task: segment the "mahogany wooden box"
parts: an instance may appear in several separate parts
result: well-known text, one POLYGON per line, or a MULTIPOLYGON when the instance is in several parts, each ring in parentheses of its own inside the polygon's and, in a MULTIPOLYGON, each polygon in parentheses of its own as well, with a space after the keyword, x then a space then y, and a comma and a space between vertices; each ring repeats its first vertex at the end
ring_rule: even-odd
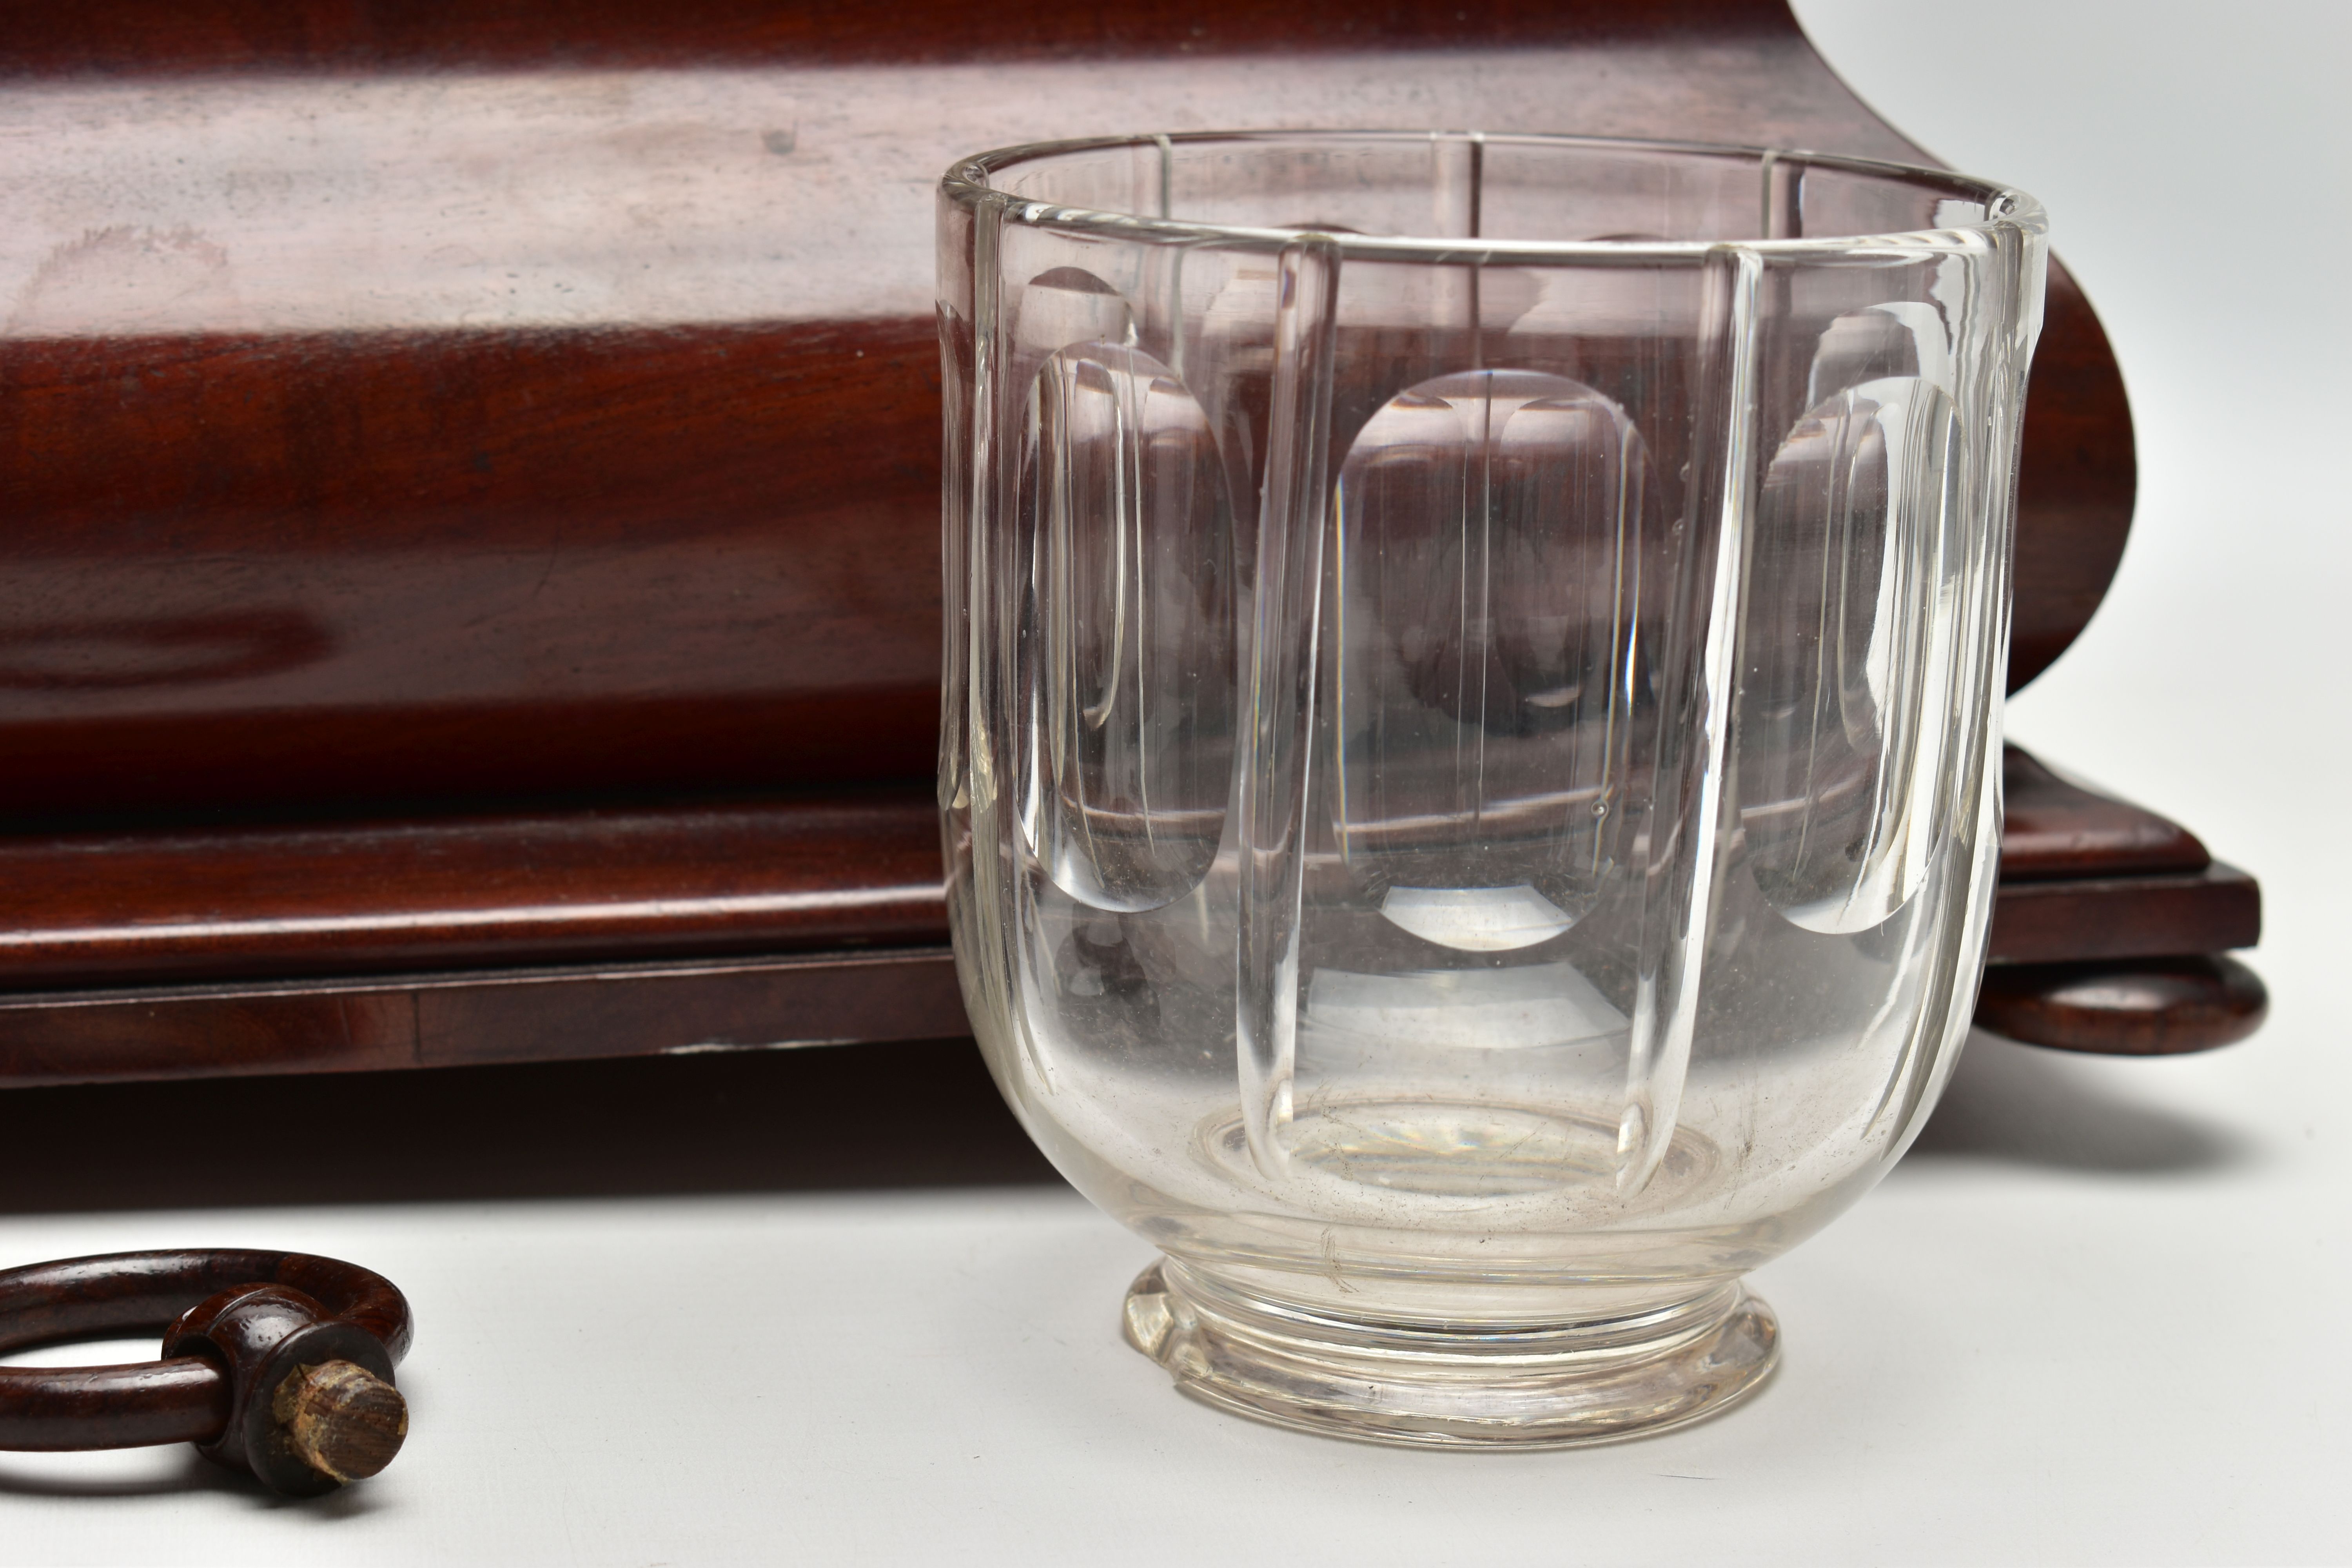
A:
MULTIPOLYGON (((1412 0, 1319 8, 1217 0, 1180 8, 725 0, 502 0, 463 7, 398 0, 96 0, 77 8, 8 4, 0 45, 0 1084, 588 1057, 961 1035, 930 799, 940 639, 937 370, 930 303, 930 184, 953 154, 1048 135, 1230 125, 1436 125, 1688 137, 1924 160, 1822 65, 1780 0, 1412 0)), ((2221 954, 2258 936, 2257 888, 2163 818, 2076 788, 2015 752, 1985 1021, 2018 1037, 2103 1051, 2187 1050, 2242 1037, 2260 1019, 2260 982, 2221 954)), ((2065 649, 2105 592, 2127 532, 2136 485, 2130 418, 2112 353, 2083 294, 2054 266, 2026 435, 2012 674, 2022 684, 2065 649)))

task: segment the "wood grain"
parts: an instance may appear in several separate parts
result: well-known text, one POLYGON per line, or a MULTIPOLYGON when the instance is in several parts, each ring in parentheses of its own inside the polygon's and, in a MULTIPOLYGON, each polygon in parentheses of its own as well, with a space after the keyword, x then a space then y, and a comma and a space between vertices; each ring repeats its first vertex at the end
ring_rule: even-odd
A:
POLYGON ((2045 881, 2004 881, 1998 889, 1987 954, 1992 962, 2037 963, 2071 959, 2111 959, 2218 952, 2256 945, 2261 938, 2262 911, 2259 884, 2243 871, 2218 862, 2199 872, 2045 881))
MULTIPOLYGON (((331 1258, 249 1249, 184 1249, 79 1258, 0 1271, 0 1352, 65 1340, 187 1327, 186 1315, 212 1299, 225 1305, 257 1286, 283 1288, 305 1309, 302 1326, 331 1321, 363 1340, 384 1375, 405 1352, 413 1336, 413 1319, 402 1293, 382 1276, 331 1258)), ((0 1449, 47 1451, 140 1447, 175 1442, 213 1443, 226 1431, 247 1391, 238 1388, 234 1368, 201 1347, 167 1343, 163 1360, 94 1368, 0 1367, 0 1449)))
MULTIPOLYGON (((490 6, 100 3, 75 8, 14 6, 1 50, 20 225, 0 266, 0 497, 14 522, 0 592, 0 806, 22 822, 453 809, 924 776, 933 747, 938 669, 938 411, 928 187, 954 153, 1053 132, 1226 117, 1355 123, 1375 110, 1514 128, 1729 138, 1900 157, 1916 152, 1822 67, 1780 4, 1391 4, 1330 13, 1249 3, 1118 13, 1061 0, 1003 16, 950 5, 490 6), (1021 61, 1020 90, 953 62, 1021 61), (1278 95, 1235 76, 1281 61, 1278 95), (863 249, 811 243, 830 228, 860 235, 863 249), (568 139, 529 141, 542 119, 568 139)), ((2120 378, 2080 292, 2055 278, 2029 413, 2013 673, 2021 680, 2071 639, 2101 595, 2127 527, 2135 480, 2120 378)))
POLYGON ((2244 1039, 2257 1030, 2268 1012, 2268 993, 2258 977, 2242 963, 2225 956, 2184 956, 2103 963, 1993 965, 1988 972, 1976 1011, 1977 1025, 2021 1042, 2095 1054, 2140 1056, 2174 1055, 2215 1048, 2244 1039))
POLYGON ((2197 873, 2212 864, 2205 846, 2184 828, 2156 813, 2063 778, 2021 747, 2007 746, 2003 760, 2004 818, 2001 836, 2000 874, 2004 883, 2197 873))
POLYGON ((304 976, 929 944, 946 940, 938 828, 929 791, 904 787, 858 795, 400 821, 0 838, 0 987, 14 989, 304 976))
MULTIPOLYGON (((940 945, 946 938, 942 866, 929 790, 877 787, 853 795, 507 816, 0 839, 0 985, 11 990, 450 970, 505 963, 570 964, 940 945)), ((2252 944, 2259 931, 2259 893, 2243 873, 2218 868, 2195 837, 2157 814, 2066 782, 2014 747, 2004 768, 2011 799, 1992 943, 1996 958, 2022 961, 2220 951, 2252 944)))
MULTIPOLYGON (((901 786, 849 795, 494 817, 0 840, 0 1083, 375 1068, 954 1036, 968 1027, 950 960, 936 817, 928 791, 901 786)), ((2016 795, 1989 946, 1996 962, 2028 963, 2224 952, 2259 940, 2260 889, 2163 817, 2067 783, 2012 748, 2006 771, 2016 795)))
POLYGON ((926 1039, 964 1034, 968 1026, 950 952, 946 947, 755 960, 611 965, 186 987, 23 993, 0 997, 0 1088, 60 1083, 345 1071, 662 1054, 694 1054, 856 1042, 926 1039))
MULTIPOLYGON (((343 0, 102 0, 69 6, 0 5, 0 104, 17 131, 1 181, 17 215, 0 258, 0 1083, 348 1068, 960 1033, 928 795, 938 703, 938 433, 928 188, 950 155, 1043 135, 1148 125, 1423 122, 1767 142, 1897 158, 1921 155, 1826 68, 1780 0, 1392 0, 1333 9, 1219 0, 1171 11, 1047 0, 1010 12, 948 4, 343 0)), ((2026 422, 2011 677, 2019 684, 2063 650, 2105 593, 2127 530, 2137 478, 2121 376, 2082 291, 2055 268, 2026 422)), ((2045 791, 2011 844, 1995 952, 2044 957, 2247 941, 2259 908, 2243 877, 2184 862, 2191 840, 2045 791)))

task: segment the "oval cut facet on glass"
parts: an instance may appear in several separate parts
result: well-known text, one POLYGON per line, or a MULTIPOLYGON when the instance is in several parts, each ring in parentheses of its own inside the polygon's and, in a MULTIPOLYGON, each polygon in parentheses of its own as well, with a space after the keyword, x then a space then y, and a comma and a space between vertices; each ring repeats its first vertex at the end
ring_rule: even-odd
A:
POLYGON ((1804 416, 1778 451, 1763 487, 1753 563, 1741 707, 1741 818, 1758 888, 1793 924, 1826 934, 1865 931, 1882 923, 1918 892, 1944 832, 1949 783, 1939 756, 1948 741, 1961 557, 1958 526, 1961 431, 1949 396, 1919 377, 1881 377, 1835 394, 1804 416))
POLYGON ((1229 789, 1234 700, 1232 519, 1223 467, 1204 413, 1170 367, 1131 346, 1095 341, 1060 349, 1041 368, 1029 398, 1019 533, 1028 557, 1019 687, 1024 706, 1021 816, 1031 849, 1054 882, 1070 897, 1108 911, 1157 909, 1188 894, 1207 872, 1222 834, 1229 789))
POLYGON ((1338 753, 1337 829, 1342 858, 1394 925, 1458 951, 1504 951, 1549 941, 1591 910, 1617 851, 1635 678, 1641 536, 1656 492, 1643 440, 1621 406, 1564 376, 1487 369, 1433 378, 1393 397, 1362 427, 1341 468, 1325 631, 1337 654, 1330 723, 1338 753))

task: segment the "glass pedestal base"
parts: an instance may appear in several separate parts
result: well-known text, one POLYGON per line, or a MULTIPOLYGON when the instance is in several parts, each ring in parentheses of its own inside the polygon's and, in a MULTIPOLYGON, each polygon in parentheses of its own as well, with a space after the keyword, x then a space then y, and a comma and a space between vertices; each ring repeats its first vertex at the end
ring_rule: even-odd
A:
POLYGON ((1127 1341, 1170 1370, 1181 1390, 1220 1408, 1286 1427, 1355 1439, 1427 1447, 1511 1449, 1579 1446, 1649 1435, 1712 1415, 1759 1387, 1777 1361, 1779 1331, 1771 1309, 1735 1282, 1693 1300, 1643 1316, 1596 1323, 1476 1332, 1350 1321, 1251 1298, 1163 1258, 1139 1275, 1126 1298, 1123 1321, 1127 1341))

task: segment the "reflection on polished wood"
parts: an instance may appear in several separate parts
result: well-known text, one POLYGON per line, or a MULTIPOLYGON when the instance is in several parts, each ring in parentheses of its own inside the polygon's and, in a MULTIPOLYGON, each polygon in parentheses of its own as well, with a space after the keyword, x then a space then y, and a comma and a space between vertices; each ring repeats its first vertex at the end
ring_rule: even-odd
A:
MULTIPOLYGON (((960 152, 1099 128, 1399 123, 1682 135, 1916 157, 1820 64, 1779 4, 1657 5, 1390 5, 1340 19, 1248 4, 1113 15, 1071 3, 1024 7, 1017 27, 961 7, 499 8, 498 21, 430 8, 91 5, 68 21, 28 12, 5 43, 11 155, 0 175, 0 437, 16 555, 0 604, 0 726, 14 742, 0 804, 17 813, 438 806, 519 797, 919 775, 927 771, 937 670, 937 414, 929 184, 960 152), (258 617, 301 632, 270 664, 169 638, 194 616, 258 617)), ((2035 372, 2017 629, 2020 679, 2063 647, 2102 594, 2127 524, 2135 476, 2121 384, 2090 310, 2061 279, 2035 372)))
MULTIPOLYGON (((936 813, 927 788, 903 785, 850 795, 265 827, 0 838, 0 992, 109 984, 390 973, 515 963, 580 963, 944 945, 947 929, 936 813)), ((1989 947, 1996 963, 2141 957, 2251 947, 2260 937, 2260 900, 2253 879, 2210 858, 2190 836, 2154 814, 2062 782, 2012 747, 2009 775, 2041 774, 2004 838, 2004 868, 1989 947), (2103 860, 2084 847, 2105 842, 2140 847, 2141 864, 2118 852, 2103 860)))
MULTIPOLYGON (((949 951, 935 814, 927 791, 908 788, 837 799, 150 836, 58 837, 0 846, 0 1084, 385 1068, 933 1037, 963 1032, 964 1017, 949 951)), ((2130 877, 2005 879, 1995 902, 1990 998, 2011 978, 2068 960, 2116 959, 2125 973, 2147 958, 2249 945, 2259 937, 2259 896, 2250 878, 2207 862, 2130 877)), ((1980 1013, 1985 1026, 2041 1042, 2097 1050, 2155 1028, 2139 1001, 2116 1019, 2095 1019, 2094 971, 2074 963, 2068 1011, 1980 1013)), ((2064 784, 2047 773, 2032 801, 2076 841, 2194 842, 2160 817, 2064 784)), ((2171 1051, 2228 1042, 2184 1016, 2162 1026, 2171 1051)), ((2039 765, 2012 752, 2011 776, 2039 765)))
POLYGON ((2269 1009, 2266 987, 2247 966, 2225 955, 2192 955, 2118 963, 2002 965, 1990 971, 1975 1015, 1979 1026, 2018 1041, 2098 1054, 2151 1056, 2200 1051, 2240 1041, 2256 1032, 2269 1009))
MULTIPOLYGON (((0 497, 12 521, 0 580, 0 1079, 260 1070, 930 1034, 960 1027, 944 970, 928 787, 938 703, 938 372, 931 313, 931 184, 952 155, 1030 138, 1148 128, 1394 124, 1690 137, 1918 158, 1815 57, 1780 0, 1400 0, 1335 9, 1221 0, 1180 8, 843 5, 520 0, 478 7, 321 0, 97 0, 78 7, 9 5, 0 60, 0 497), (919 949, 898 991, 856 946, 919 949)), ((2021 684, 2065 648, 2105 594, 2127 531, 2136 480, 2129 415, 2112 353, 2081 292, 2055 268, 2025 433, 2012 678, 2021 684)), ((2075 911, 2142 904, 2108 850, 2042 831, 2013 860, 2048 910, 2075 884, 2075 911)), ((2155 929, 2210 931, 2199 893, 2155 929)))
POLYGON ((904 788, 851 797, 722 803, 244 829, 0 838, 0 986, 9 991, 103 984, 282 979, 506 964, 624 961, 945 943, 946 928, 936 815, 927 791, 904 788))
POLYGON ((938 945, 917 950, 757 959, 482 971, 367 978, 0 995, 0 1086, 398 1068, 662 1054, 684 1055, 961 1036, 968 1027, 950 952, 938 945))

